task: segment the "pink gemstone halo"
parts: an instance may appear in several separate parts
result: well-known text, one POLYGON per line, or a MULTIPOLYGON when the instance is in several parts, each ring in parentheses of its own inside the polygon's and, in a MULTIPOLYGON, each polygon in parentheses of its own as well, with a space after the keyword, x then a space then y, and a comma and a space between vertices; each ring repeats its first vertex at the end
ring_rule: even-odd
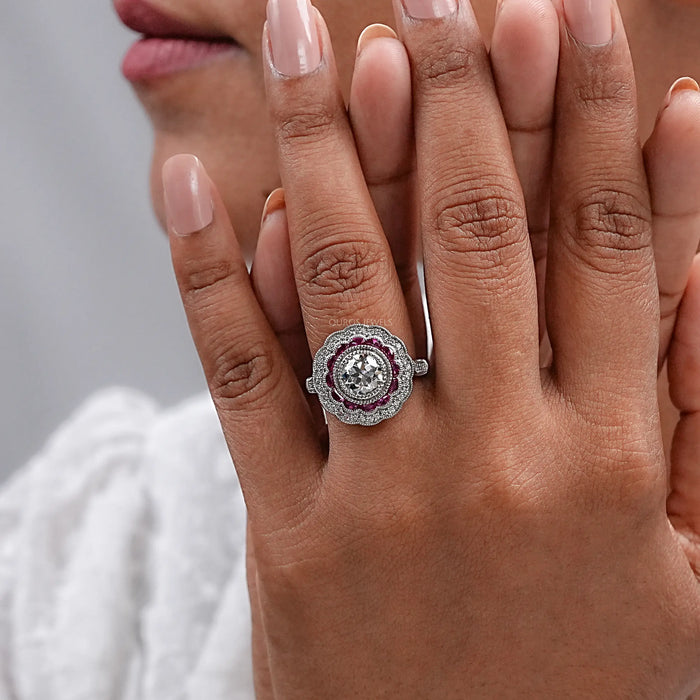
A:
POLYGON ((396 415, 412 392, 414 375, 421 376, 428 372, 428 364, 426 360, 415 361, 411 358, 403 341, 381 326, 354 324, 329 335, 314 357, 312 378, 307 379, 306 385, 309 392, 317 394, 325 411, 334 415, 346 424, 374 425, 396 415))

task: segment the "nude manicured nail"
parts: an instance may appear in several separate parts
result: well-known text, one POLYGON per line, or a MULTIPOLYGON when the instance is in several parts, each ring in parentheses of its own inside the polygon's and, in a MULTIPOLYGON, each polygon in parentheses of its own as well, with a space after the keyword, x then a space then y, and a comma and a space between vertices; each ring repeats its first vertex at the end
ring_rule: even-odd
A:
POLYGON ((683 77, 676 80, 672 85, 665 98, 664 104, 662 109, 669 106, 675 95, 685 90, 700 92, 700 87, 694 79, 690 77, 683 77))
POLYGON ((261 219, 261 227, 269 216, 285 208, 286 207, 285 192, 283 188, 277 188, 269 195, 265 203, 261 219))
POLYGON ((425 19, 446 17, 454 13, 457 9, 457 0, 403 0, 406 12, 412 17, 418 19, 425 19))
POLYGON ((166 215, 170 226, 175 233, 182 236, 191 234, 201 230, 213 222, 213 202, 210 181, 199 159, 193 155, 181 154, 172 157, 164 164, 162 172, 166 215))
POLYGON ((314 10, 309 0, 269 0, 267 6, 267 16, 273 63, 279 72, 290 77, 300 76, 314 71, 321 64, 321 53, 314 10))
POLYGON ((564 12, 568 27, 574 38, 584 44, 592 46, 600 46, 608 44, 611 40, 613 35, 612 4, 611 0, 563 0, 564 12))
POLYGON ((359 55, 364 48, 372 39, 383 38, 398 39, 397 35, 392 28, 380 23, 376 23, 368 26, 363 30, 358 39, 357 46, 357 54, 359 55))

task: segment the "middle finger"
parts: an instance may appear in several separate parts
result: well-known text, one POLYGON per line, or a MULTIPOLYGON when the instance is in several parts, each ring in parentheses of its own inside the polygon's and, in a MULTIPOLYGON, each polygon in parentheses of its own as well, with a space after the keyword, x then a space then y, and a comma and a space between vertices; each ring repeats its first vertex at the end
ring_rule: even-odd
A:
POLYGON ((427 295, 434 340, 434 359, 436 387, 447 395, 468 392, 470 406, 475 393, 490 395, 495 383, 539 390, 539 348, 536 285, 523 195, 511 154, 508 134, 494 86, 489 60, 471 5, 465 0, 394 0, 398 25, 409 54, 413 70, 418 188, 421 210, 427 295), (462 368, 471 379, 467 384, 454 382, 455 368, 462 368))

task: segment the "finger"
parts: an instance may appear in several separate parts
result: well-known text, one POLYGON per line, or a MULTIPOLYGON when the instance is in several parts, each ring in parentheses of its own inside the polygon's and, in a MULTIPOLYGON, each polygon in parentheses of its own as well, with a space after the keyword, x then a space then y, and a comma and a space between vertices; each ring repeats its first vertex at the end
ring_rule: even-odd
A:
POLYGON ((493 400, 493 386, 526 387, 536 393, 540 389, 536 286, 522 191, 511 155, 508 134, 493 83, 489 61, 470 3, 451 0, 394 0, 397 22, 412 64, 417 160, 417 194, 421 202, 421 221, 427 293, 434 344, 435 379, 438 392, 476 410, 483 400, 493 400), (454 382, 457 371, 466 381, 454 382))
POLYGON ((394 262, 406 300, 416 343, 416 352, 422 356, 426 353, 426 334, 422 298, 417 269, 418 254, 413 192, 414 152, 410 64, 404 47, 391 28, 381 24, 375 24, 366 28, 360 36, 350 96, 350 117, 361 165, 376 211, 391 248, 394 262))
POLYGON ((559 76, 557 90, 555 141, 547 287, 547 323, 554 356, 553 372, 563 392, 587 393, 595 397, 617 391, 647 400, 656 392, 656 372, 650 373, 658 352, 658 300, 651 242, 651 210, 639 139, 634 74, 624 29, 617 6, 609 0, 567 0, 562 14, 559 76))
POLYGON ((200 163, 194 156, 180 155, 168 160, 162 170, 173 266, 190 328, 238 475, 252 521, 268 527, 285 526, 308 506, 319 477, 323 459, 304 396, 284 353, 256 300, 242 255, 221 199, 200 163))
POLYGON ((674 436, 671 457, 671 487, 667 505, 668 514, 678 529, 692 535, 691 539, 696 541, 700 535, 700 255, 693 262, 687 287, 679 309, 676 326, 670 348, 668 366, 671 398, 682 414, 674 436))
POLYGON ((491 61, 498 95, 509 135, 513 157, 524 195, 537 280, 540 339, 545 335, 544 291, 546 274, 546 258, 549 217, 554 98, 558 65, 559 41, 558 16, 550 0, 500 0, 490 50, 491 61))
POLYGON ((383 233, 364 179, 340 90, 329 36, 321 16, 306 2, 294 0, 270 0, 263 40, 268 101, 278 145, 280 173, 285 190, 292 256, 308 341, 314 354, 329 334, 352 321, 381 324, 406 341, 409 350, 413 351, 411 327, 403 294, 391 258, 391 250, 383 233))
POLYGON ((675 323, 677 310, 687 283, 690 266, 700 243, 700 165, 700 95, 698 84, 690 78, 681 78, 671 87, 654 130, 644 148, 645 163, 650 188, 653 219, 653 239, 658 281, 661 323, 660 328, 659 367, 663 366, 675 323))
MULTIPOLYGON (((257 299, 280 344, 292 366, 300 386, 304 388, 305 380, 312 372, 312 361, 304 329, 303 319, 295 282, 291 256, 284 192, 281 187, 271 193, 264 207, 262 222, 251 273, 251 279, 257 299)), ((319 433, 325 442, 326 427, 318 399, 304 392, 319 433)))

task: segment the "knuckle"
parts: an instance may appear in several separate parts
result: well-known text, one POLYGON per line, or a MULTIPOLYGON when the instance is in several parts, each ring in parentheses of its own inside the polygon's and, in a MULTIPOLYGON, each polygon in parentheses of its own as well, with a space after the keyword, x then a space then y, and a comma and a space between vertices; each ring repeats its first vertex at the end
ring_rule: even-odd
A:
POLYGON ((235 280, 241 272, 240 264, 232 260, 220 259, 203 266, 194 260, 192 266, 185 266, 181 271, 181 283, 185 304, 198 305, 202 303, 203 298, 208 298, 215 294, 224 285, 235 280))
POLYGON ((634 85, 628 78, 613 78, 596 70, 591 70, 589 74, 585 76, 585 81, 575 87, 574 92, 578 105, 585 112, 594 114, 591 115, 599 118, 612 111, 619 114, 619 110, 628 110, 631 118, 633 113, 633 106, 636 99, 634 85))
POLYGON ((454 47, 441 52, 429 51, 415 61, 415 74, 419 82, 428 88, 437 88, 448 87, 457 85, 462 86, 473 73, 477 57, 476 52, 466 47, 454 47))
POLYGON ((518 201, 513 193, 492 188, 482 188, 462 193, 443 202, 436 220, 436 233, 441 248, 451 256, 456 253, 458 257, 470 254, 470 265, 479 264, 487 268, 509 265, 523 249, 523 245, 527 243, 527 230, 523 206, 518 201))
POLYGON ((320 296, 334 296, 349 297, 370 292, 377 284, 386 263, 384 252, 380 246, 368 241, 351 240, 331 242, 318 249, 305 259, 299 270, 301 284, 309 294, 320 296))
POLYGON ((333 130, 337 123, 337 109, 323 101, 312 106, 308 105, 303 109, 290 112, 278 112, 275 116, 278 135, 282 144, 296 144, 313 143, 323 139, 333 130))
POLYGON ((610 455, 599 467, 604 473, 598 480, 595 497, 602 506, 624 511, 647 514, 650 508, 657 506, 664 488, 660 478, 661 471, 655 461, 651 459, 649 453, 641 450, 621 449, 617 455, 610 455))
POLYGON ((570 481, 571 497, 586 511, 593 512, 608 511, 625 512, 634 516, 649 514, 650 509, 658 507, 665 494, 664 458, 654 430, 649 430, 637 420, 638 412, 625 410, 602 421, 599 416, 581 415, 583 422, 580 427, 588 436, 587 444, 596 446, 595 450, 586 450, 581 456, 578 473, 570 481))
POLYGON ((648 207, 636 196, 621 189, 597 189, 587 193, 575 207, 576 242, 594 256, 593 264, 600 266, 603 271, 618 270, 620 263, 624 263, 624 269, 630 272, 646 268, 650 263, 651 229, 651 213, 648 207))
POLYGON ((274 392, 277 379, 271 357, 262 343, 247 345, 235 345, 218 356, 214 363, 209 382, 209 386, 212 397, 219 408, 234 410, 250 407, 274 392))

